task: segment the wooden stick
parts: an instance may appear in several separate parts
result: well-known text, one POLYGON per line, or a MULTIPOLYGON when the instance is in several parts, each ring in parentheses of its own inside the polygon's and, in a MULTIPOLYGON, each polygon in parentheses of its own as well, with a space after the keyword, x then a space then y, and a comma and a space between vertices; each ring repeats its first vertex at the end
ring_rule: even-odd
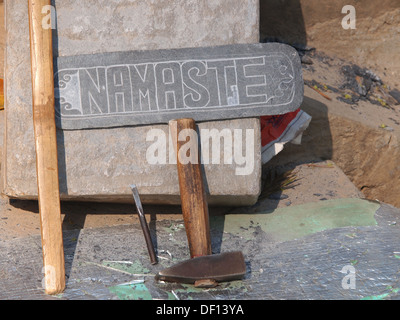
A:
POLYGON ((193 119, 180 119, 178 120, 173 120, 169 122, 170 130, 176 147, 178 175, 181 199, 182 212, 189 246, 190 254, 192 258, 206 255, 211 255, 211 246, 208 207, 201 170, 198 143, 195 122, 193 119), (184 137, 187 132, 190 139, 187 141, 180 141, 180 132, 184 137), (183 155, 187 151, 191 154, 186 158, 187 154, 183 155), (189 160, 187 164, 180 160, 189 160), (180 148, 185 145, 184 149, 180 148))
POLYGON ((44 18, 42 8, 51 4, 51 0, 28 0, 29 10, 29 21, 31 52, 32 89, 33 101, 33 119, 35 139, 37 180, 42 242, 44 271, 45 275, 45 293, 50 294, 59 294, 65 289, 65 270, 60 203, 57 148, 54 100, 54 83, 52 41, 52 29, 43 28, 42 22, 44 18))
POLYGON ((318 89, 313 87, 311 87, 311 88, 320 94, 320 95, 329 100, 332 100, 332 98, 331 98, 322 92, 318 89))

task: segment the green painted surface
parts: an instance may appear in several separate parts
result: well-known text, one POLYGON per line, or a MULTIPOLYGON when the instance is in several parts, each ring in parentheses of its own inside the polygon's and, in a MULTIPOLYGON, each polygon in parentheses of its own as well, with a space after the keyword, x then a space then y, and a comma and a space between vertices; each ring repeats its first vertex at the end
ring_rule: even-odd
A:
POLYGON ((330 229, 351 226, 372 226, 377 224, 374 215, 381 205, 377 203, 365 200, 352 198, 353 199, 339 199, 323 201, 290 207, 284 208, 279 208, 271 212, 260 212, 256 214, 233 214, 222 217, 218 216, 211 220, 212 227, 223 228, 224 232, 234 234, 249 240, 254 238, 254 234, 259 228, 266 233, 273 237, 274 241, 287 241, 297 239, 318 232, 330 229))
POLYGON ((350 260, 350 264, 354 266, 358 264, 359 261, 357 260, 350 260))
POLYGON ((389 293, 385 293, 385 294, 378 295, 365 297, 360 300, 383 300, 389 296, 389 293))
POLYGON ((393 288, 390 286, 389 285, 387 289, 391 291, 389 292, 377 295, 368 296, 361 299, 362 300, 383 300, 391 296, 391 294, 397 294, 400 290, 400 288, 393 288))
POLYGON ((131 285, 121 285, 108 288, 111 293, 116 295, 120 300, 152 300, 152 296, 149 291, 147 287, 143 284, 135 284, 131 285))
MULTIPOLYGON (((199 295, 203 294, 206 289, 210 295, 219 294, 222 292, 235 292, 233 291, 247 292, 248 290, 242 281, 233 281, 231 282, 220 283, 216 288, 202 289, 204 288, 196 288, 195 286, 186 284, 179 284, 179 287, 172 290, 172 288, 167 286, 166 288, 158 288, 157 297, 161 291, 166 296, 166 300, 176 300, 182 297, 186 300, 190 300, 199 295)), ((144 283, 138 284, 127 284, 114 286, 107 289, 120 300, 152 300, 153 298, 151 293, 144 283)))

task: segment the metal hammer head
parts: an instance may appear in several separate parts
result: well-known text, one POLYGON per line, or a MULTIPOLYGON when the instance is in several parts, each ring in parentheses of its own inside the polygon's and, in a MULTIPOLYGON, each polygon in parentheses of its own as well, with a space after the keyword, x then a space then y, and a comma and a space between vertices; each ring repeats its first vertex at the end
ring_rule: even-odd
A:
POLYGON ((246 272, 246 266, 242 252, 236 251, 238 252, 230 252, 219 254, 203 256, 184 261, 178 264, 159 272, 156 276, 156 280, 160 280, 170 282, 174 282, 190 284, 194 284, 199 281, 208 280, 219 282, 224 282, 228 281, 239 280, 243 278, 246 272))

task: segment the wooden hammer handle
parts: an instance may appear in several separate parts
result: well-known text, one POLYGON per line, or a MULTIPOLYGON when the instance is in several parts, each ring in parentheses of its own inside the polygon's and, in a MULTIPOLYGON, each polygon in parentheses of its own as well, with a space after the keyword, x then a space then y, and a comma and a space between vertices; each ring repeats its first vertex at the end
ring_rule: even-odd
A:
POLYGON ((191 119, 170 120, 170 131, 176 146, 175 150, 177 155, 177 166, 183 217, 189 245, 190 254, 192 258, 211 254, 211 246, 208 208, 200 163, 199 149, 195 121, 191 119))
POLYGON ((45 290, 47 294, 59 294, 65 289, 65 271, 60 204, 57 147, 54 100, 54 83, 52 41, 52 30, 44 28, 42 24, 44 16, 42 12, 43 7, 51 4, 51 0, 29 0, 29 19, 31 51, 32 86, 33 104, 33 122, 35 138, 38 193, 42 240, 43 258, 45 277, 45 290))

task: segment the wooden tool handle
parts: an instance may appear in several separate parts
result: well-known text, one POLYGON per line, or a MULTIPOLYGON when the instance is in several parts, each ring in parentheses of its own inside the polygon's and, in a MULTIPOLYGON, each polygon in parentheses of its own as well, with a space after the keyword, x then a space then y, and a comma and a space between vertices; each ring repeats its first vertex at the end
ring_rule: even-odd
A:
POLYGON ((177 164, 180 191, 182 211, 188 240, 191 257, 197 257, 211 254, 211 246, 208 208, 201 170, 197 135, 195 121, 191 119, 170 120, 170 131, 176 144, 177 164))
POLYGON ((38 193, 42 240, 43 258, 45 277, 45 290, 47 294, 59 294, 65 289, 65 271, 60 204, 57 149, 54 100, 54 85, 52 39, 52 30, 44 28, 42 24, 44 16, 42 12, 43 7, 51 4, 51 0, 28 0, 31 53, 32 88, 33 100, 33 117, 35 140, 38 193))

